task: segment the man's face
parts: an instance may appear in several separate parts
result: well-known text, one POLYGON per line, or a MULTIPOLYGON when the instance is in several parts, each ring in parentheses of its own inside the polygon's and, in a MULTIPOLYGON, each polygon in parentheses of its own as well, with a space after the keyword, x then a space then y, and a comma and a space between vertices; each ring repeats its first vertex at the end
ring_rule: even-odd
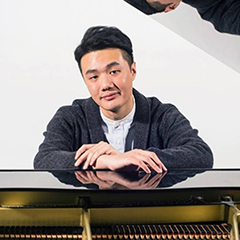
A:
POLYGON ((182 0, 147 0, 147 1, 149 4, 150 5, 155 9, 160 12, 162 11, 167 12, 171 11, 177 8, 182 0))
POLYGON ((117 120, 122 118, 126 116, 131 110, 133 106, 132 89, 132 83, 135 77, 136 73, 136 66, 134 61, 130 69, 127 61, 123 57, 121 50, 117 48, 109 48, 107 49, 94 51, 86 54, 82 57, 80 64, 81 64, 82 74, 88 89, 93 99, 100 107, 104 115, 109 118, 117 120))

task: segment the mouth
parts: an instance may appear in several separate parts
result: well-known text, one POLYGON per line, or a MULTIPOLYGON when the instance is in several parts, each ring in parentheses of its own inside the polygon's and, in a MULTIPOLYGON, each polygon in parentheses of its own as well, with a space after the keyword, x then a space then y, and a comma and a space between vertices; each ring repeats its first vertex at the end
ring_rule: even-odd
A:
POLYGON ((119 95, 121 94, 118 92, 112 92, 114 93, 109 93, 102 96, 99 98, 107 101, 110 101, 114 99, 119 95))

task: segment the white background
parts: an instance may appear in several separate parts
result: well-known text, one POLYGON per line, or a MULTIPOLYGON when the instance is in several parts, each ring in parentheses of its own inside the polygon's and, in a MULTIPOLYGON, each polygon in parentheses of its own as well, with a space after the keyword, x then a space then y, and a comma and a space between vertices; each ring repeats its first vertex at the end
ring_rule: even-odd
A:
MULTIPOLYGON (((192 43, 202 49, 206 52, 213 56, 239 73, 240 73, 240 36, 226 33, 221 33, 215 30, 213 25, 209 21, 202 20, 196 9, 187 4, 181 3, 175 12, 173 11, 166 14, 164 13, 151 15, 151 17, 160 23, 165 26, 192 43)), ((235 10, 238 11, 238 9, 235 10)))
POLYGON ((73 53, 87 28, 94 25, 104 25, 117 26, 131 38, 134 46, 134 53, 137 64, 138 73, 134 84, 137 89, 147 96, 156 96, 163 102, 170 102, 176 105, 185 116, 190 120, 193 127, 199 129, 200 135, 212 148, 215 158, 215 167, 240 167, 239 155, 240 137, 239 91, 240 87, 239 74, 159 23, 133 8, 121 0, 89 0, 85 1, 74 0, 70 1, 64 0, 10 0, 6 1, 2 0, 0 10, 0 85, 1 110, 0 139, 1 148, 0 155, 0 168, 5 169, 19 168, 24 169, 32 168, 33 159, 43 138, 42 134, 45 130, 47 124, 53 115, 60 106, 71 104, 75 98, 81 98, 89 96, 74 59, 73 53))

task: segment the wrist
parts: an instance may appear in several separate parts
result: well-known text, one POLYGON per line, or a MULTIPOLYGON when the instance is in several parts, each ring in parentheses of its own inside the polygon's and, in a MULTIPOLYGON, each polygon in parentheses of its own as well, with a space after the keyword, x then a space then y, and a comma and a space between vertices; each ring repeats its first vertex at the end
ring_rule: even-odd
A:
POLYGON ((112 170, 108 167, 107 160, 106 162, 107 158, 111 155, 102 155, 95 161, 95 165, 94 163, 93 169, 108 169, 112 170))

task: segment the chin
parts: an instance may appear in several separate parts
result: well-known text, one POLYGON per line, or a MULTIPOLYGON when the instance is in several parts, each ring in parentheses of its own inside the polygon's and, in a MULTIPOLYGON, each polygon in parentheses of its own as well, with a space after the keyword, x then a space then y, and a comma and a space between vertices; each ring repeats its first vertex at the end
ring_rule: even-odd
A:
POLYGON ((105 111, 114 112, 112 113, 117 113, 119 111, 120 107, 121 106, 113 106, 109 107, 105 106, 107 107, 102 106, 102 107, 105 111))

